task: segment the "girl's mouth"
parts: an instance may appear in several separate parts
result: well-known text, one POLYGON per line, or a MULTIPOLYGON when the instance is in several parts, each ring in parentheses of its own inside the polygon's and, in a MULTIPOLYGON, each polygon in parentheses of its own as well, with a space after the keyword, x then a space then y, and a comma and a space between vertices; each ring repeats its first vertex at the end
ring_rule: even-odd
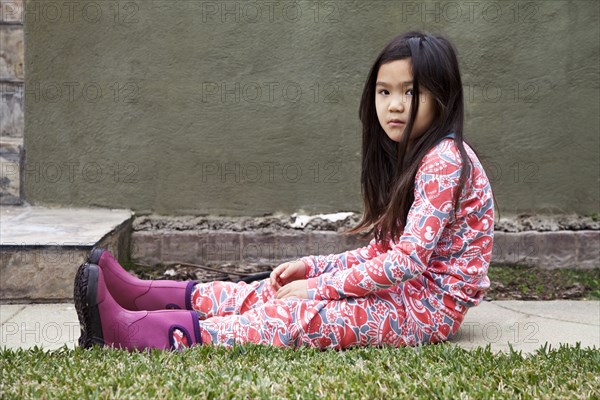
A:
POLYGON ((397 127, 405 125, 406 124, 402 121, 398 120, 390 120, 388 123, 389 125, 393 127, 397 127))

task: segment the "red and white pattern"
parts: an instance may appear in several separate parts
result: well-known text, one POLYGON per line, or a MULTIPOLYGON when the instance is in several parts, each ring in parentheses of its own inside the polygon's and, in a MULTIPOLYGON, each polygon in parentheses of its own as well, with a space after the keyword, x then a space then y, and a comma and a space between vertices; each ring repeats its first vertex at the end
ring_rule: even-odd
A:
POLYGON ((469 146, 464 144, 473 166, 461 195, 456 219, 453 214, 453 197, 456 193, 462 165, 459 150, 453 140, 444 139, 425 156, 415 178, 414 199, 400 240, 377 243, 373 240, 366 247, 338 254, 304 257, 310 300, 291 298, 278 300, 268 279, 250 284, 225 282, 214 282, 197 285, 192 294, 192 303, 199 316, 203 342, 230 346, 247 342, 283 346, 309 346, 341 349, 356 346, 390 345, 395 346, 414 345, 444 341, 456 333, 468 309, 479 304, 490 283, 487 274, 492 251, 494 218, 492 190, 483 167, 469 146))
POLYGON ((184 334, 180 329, 175 329, 174 328, 172 336, 173 342, 172 348, 173 346, 173 350, 182 350, 189 347, 189 344, 187 338, 184 334))

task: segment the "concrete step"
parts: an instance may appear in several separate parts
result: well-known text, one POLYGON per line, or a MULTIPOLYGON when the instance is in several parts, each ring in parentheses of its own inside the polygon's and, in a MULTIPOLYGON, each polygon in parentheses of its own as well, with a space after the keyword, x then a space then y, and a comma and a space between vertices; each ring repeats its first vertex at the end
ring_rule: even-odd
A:
POLYGON ((129 210, 92 208, 52 208, 32 206, 1 206, 0 211, 0 301, 7 303, 31 302, 68 301, 72 299, 74 275, 78 267, 84 260, 89 251, 96 245, 108 248, 123 263, 129 258, 129 241, 133 212, 129 210))

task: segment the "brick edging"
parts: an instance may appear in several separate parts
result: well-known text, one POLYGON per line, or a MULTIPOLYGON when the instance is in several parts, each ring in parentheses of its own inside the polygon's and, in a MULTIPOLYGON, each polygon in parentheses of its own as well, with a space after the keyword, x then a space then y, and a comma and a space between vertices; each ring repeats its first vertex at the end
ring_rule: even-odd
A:
POLYGON ((530 265, 548 269, 565 268, 577 268, 588 269, 600 267, 600 231, 584 230, 580 231, 566 231, 544 232, 531 231, 510 233, 506 232, 496 232, 494 236, 494 247, 492 255, 492 262, 499 264, 515 264, 530 265))
MULTIPOLYGON (((369 240, 332 231, 315 231, 285 230, 269 232, 234 231, 178 231, 157 230, 153 231, 133 231, 131 238, 131 258, 134 262, 147 265, 165 264, 171 262, 183 262, 206 265, 213 264, 229 264, 238 265, 261 264, 276 265, 284 261, 308 255, 339 253, 366 245, 369 240)), ((521 264, 549 268, 600 268, 600 231, 569 231, 547 232, 528 231, 511 233, 507 232, 496 232, 494 236, 493 264, 521 264)))

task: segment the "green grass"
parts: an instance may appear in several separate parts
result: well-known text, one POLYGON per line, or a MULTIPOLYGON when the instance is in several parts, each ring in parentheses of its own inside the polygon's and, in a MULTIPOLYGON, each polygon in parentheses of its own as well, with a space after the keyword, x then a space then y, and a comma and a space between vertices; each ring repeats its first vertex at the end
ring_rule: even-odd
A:
POLYGON ((581 283, 589 288, 588 296, 590 300, 591 299, 600 300, 600 269, 588 270, 573 270, 568 269, 564 270, 560 270, 565 280, 571 284, 576 283, 581 283))
POLYGON ((467 351, 450 343, 412 348, 365 348, 342 351, 323 351, 307 348, 295 350, 253 345, 231 348, 201 346, 179 353, 155 351, 130 353, 123 351, 97 348, 90 350, 64 348, 54 351, 44 351, 37 348, 26 350, 0 350, 0 397, 5 398, 226 398, 345 398, 352 399, 407 398, 597 398, 600 391, 600 350, 568 346, 553 349, 541 348, 529 355, 513 352, 494 354, 489 347, 467 351))

